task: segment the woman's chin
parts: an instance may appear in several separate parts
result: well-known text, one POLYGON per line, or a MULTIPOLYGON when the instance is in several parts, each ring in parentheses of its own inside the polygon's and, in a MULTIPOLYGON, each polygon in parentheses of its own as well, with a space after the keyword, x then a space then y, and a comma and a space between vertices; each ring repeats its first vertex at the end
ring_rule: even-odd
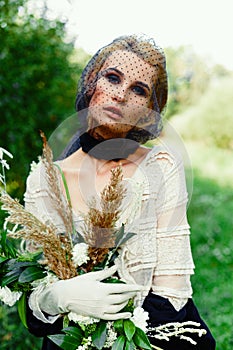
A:
POLYGON ((132 126, 125 124, 114 122, 109 122, 109 121, 94 127, 94 134, 97 134, 105 139, 114 138, 121 138, 126 136, 128 132, 132 129, 132 126))

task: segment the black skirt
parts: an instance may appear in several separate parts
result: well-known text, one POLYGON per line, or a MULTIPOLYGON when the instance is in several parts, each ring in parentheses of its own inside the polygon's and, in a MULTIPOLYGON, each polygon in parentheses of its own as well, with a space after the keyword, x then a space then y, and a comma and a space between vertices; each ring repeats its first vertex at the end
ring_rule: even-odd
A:
MULTIPOLYGON (((197 344, 196 346, 185 340, 173 337, 168 341, 164 340, 158 340, 153 337, 149 337, 151 344, 155 345, 165 350, 215 350, 216 346, 215 340, 207 326, 201 318, 195 305, 192 299, 189 299, 185 306, 181 310, 177 312, 169 301, 169 300, 149 292, 143 304, 143 309, 149 313, 149 326, 154 327, 172 322, 178 322, 193 321, 201 324, 201 328, 206 329, 206 334, 200 337, 196 334, 184 334, 191 337, 197 344)), ((27 308, 27 323, 29 332, 38 337, 44 337, 43 341, 42 350, 56 350, 60 349, 57 345, 47 338, 47 335, 57 334, 60 333, 63 325, 63 319, 60 318, 53 324, 44 323, 33 316, 32 312, 28 306, 27 308)))
POLYGON ((149 313, 149 326, 154 327, 168 323, 173 322, 180 322, 193 321, 199 323, 201 328, 206 330, 206 334, 199 337, 198 334, 188 333, 184 334, 194 340, 198 344, 194 345, 187 341, 173 336, 169 341, 165 340, 159 340, 153 337, 148 336, 151 343, 152 344, 165 350, 215 350, 216 346, 216 343, 210 331, 207 326, 201 318, 197 309, 192 299, 189 299, 185 306, 179 311, 176 311, 173 306, 169 301, 169 300, 159 296, 152 293, 149 293, 144 302, 143 306, 144 310, 149 313))

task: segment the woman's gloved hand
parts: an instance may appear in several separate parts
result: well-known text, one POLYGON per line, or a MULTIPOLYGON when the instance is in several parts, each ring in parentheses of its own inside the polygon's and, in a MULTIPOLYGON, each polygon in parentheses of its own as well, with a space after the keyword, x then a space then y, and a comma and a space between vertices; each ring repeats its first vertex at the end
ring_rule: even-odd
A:
POLYGON ((124 318, 128 318, 132 315, 128 312, 118 312, 121 310, 127 305, 128 300, 134 296, 137 292, 142 290, 143 287, 138 285, 117 283, 105 283, 101 281, 113 275, 117 269, 115 266, 108 269, 96 272, 92 272, 66 280, 61 280, 52 284, 45 289, 41 294, 39 298, 39 303, 41 310, 51 315, 56 315, 61 313, 74 312, 83 315, 108 320, 115 320, 124 318))

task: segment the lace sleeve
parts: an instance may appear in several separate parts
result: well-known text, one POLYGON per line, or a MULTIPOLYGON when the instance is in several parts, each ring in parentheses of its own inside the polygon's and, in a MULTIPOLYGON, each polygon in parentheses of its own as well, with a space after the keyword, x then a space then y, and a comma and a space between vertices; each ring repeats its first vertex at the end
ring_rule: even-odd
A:
POLYGON ((49 198, 47 189, 47 185, 45 180, 44 169, 43 164, 40 162, 29 175, 27 179, 26 186, 26 191, 24 195, 25 209, 30 212, 34 215, 40 220, 44 222, 48 219, 48 200, 49 198))
POLYGON ((29 175, 27 179, 26 187, 26 191, 24 195, 25 209, 30 212, 43 222, 49 221, 53 222, 56 227, 57 227, 58 231, 63 232, 64 228, 64 225, 61 218, 58 214, 54 207, 51 196, 49 192, 47 181, 46 179, 44 166, 41 161, 34 170, 29 175))
MULTIPOLYGON (((161 151, 157 158, 157 159, 161 173, 161 183, 160 188, 158 194, 157 205, 157 209, 158 219, 164 212, 171 211, 180 206, 187 203, 188 197, 186 186, 185 174, 182 159, 177 155, 173 155, 161 151)), ((166 222, 166 226, 170 226, 168 222, 166 222)))
POLYGON ((157 250, 157 263, 155 268, 152 288, 155 293, 163 297, 167 297, 177 310, 181 309, 187 301, 192 295, 192 290, 190 280, 190 275, 193 274, 194 267, 190 244, 190 228, 187 222, 186 212, 187 194, 183 164, 181 160, 170 157, 166 157, 161 156, 160 161, 163 174, 162 186, 158 194, 157 211, 157 236, 156 240, 157 250))

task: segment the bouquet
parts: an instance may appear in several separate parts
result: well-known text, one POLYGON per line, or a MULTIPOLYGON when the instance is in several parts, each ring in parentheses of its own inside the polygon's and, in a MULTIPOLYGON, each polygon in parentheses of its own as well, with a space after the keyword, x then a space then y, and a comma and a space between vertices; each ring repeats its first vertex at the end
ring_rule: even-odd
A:
MULTIPOLYGON (((52 152, 42 132, 43 144, 43 155, 41 160, 44 165, 48 184, 54 205, 64 223, 65 233, 60 234, 52 222, 48 221, 45 223, 41 221, 23 207, 18 200, 12 198, 6 191, 5 169, 10 168, 3 156, 13 157, 10 153, 0 147, 0 160, 2 167, 2 173, 0 177, 3 187, 0 196, 3 210, 7 211, 8 216, 5 220, 0 242, 0 300, 12 307, 17 301, 19 314, 23 323, 27 328, 26 317, 26 294, 61 279, 68 279, 88 272, 101 270, 112 266, 117 258, 119 248, 136 233, 125 232, 124 224, 119 227, 115 227, 120 216, 120 210, 125 191, 122 181, 122 170, 120 166, 112 170, 110 181, 101 193, 100 205, 98 208, 94 200, 89 203, 89 210, 84 219, 82 234, 76 231, 73 223, 70 197, 65 180, 63 181, 67 195, 67 202, 62 201, 58 178, 61 169, 53 160, 52 152), (28 249, 26 242, 32 242, 37 249, 28 249)), ((107 349, 128 350, 159 348, 150 344, 147 334, 156 338, 169 340, 173 336, 180 337, 194 344, 196 343, 188 336, 184 336, 186 332, 192 333, 205 334, 205 330, 199 329, 199 324, 192 322, 167 324, 151 329, 147 326, 148 314, 140 307, 135 307, 132 298, 125 307, 123 311, 129 311, 133 315, 130 319, 107 321, 76 314, 71 312, 64 317, 62 333, 48 337, 63 350, 107 349), (73 322, 71 327, 69 321, 73 322)), ((108 283, 123 283, 117 276, 113 276, 104 282, 108 283)))

